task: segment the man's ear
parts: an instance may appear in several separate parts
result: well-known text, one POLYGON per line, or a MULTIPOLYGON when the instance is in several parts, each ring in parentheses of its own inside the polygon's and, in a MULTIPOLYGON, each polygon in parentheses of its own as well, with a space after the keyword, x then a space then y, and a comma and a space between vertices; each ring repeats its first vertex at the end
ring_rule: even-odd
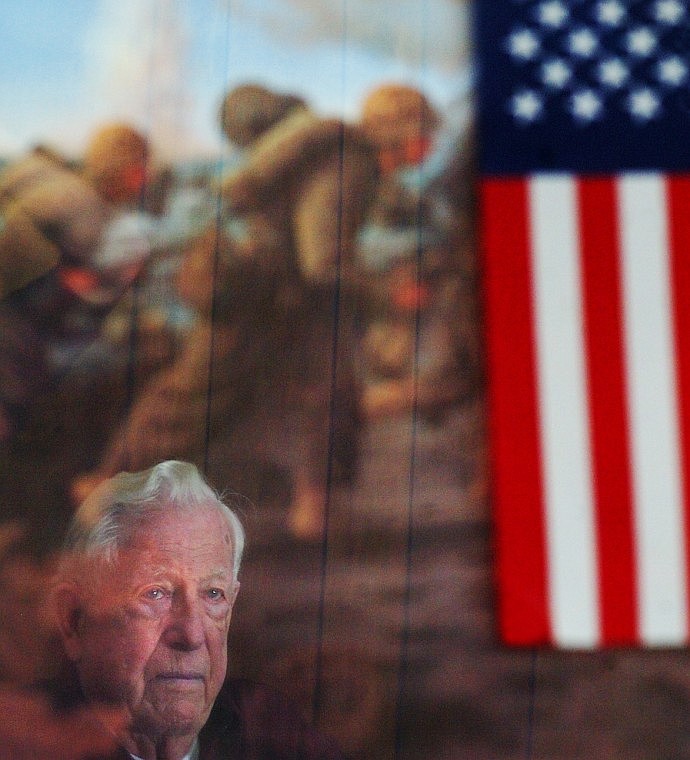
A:
POLYGON ((77 662, 81 657, 81 640, 79 631, 82 612, 82 602, 77 584, 70 582, 62 582, 54 587, 52 594, 54 615, 66 654, 70 660, 77 662))

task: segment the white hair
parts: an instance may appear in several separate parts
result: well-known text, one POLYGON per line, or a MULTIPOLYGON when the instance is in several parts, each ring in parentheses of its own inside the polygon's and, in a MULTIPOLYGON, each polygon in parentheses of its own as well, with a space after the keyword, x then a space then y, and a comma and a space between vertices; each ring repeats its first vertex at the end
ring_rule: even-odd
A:
POLYGON ((233 579, 237 579, 245 541, 244 529, 236 514, 207 482, 192 463, 171 460, 160 463, 145 471, 132 473, 123 472, 103 482, 89 495, 76 512, 67 531, 63 546, 65 558, 78 556, 113 561, 133 531, 152 515, 161 515, 173 509, 191 512, 198 509, 211 507, 217 509, 227 522, 231 532, 233 553, 233 579))

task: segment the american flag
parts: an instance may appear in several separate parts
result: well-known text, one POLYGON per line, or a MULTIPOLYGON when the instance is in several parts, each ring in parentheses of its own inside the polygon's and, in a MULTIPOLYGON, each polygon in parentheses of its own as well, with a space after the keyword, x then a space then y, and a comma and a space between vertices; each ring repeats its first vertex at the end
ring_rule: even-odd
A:
POLYGON ((684 646, 689 641, 690 387, 690 9, 679 0, 475 0, 483 249, 484 253, 490 413, 493 456, 495 538, 501 633, 506 643, 583 648, 617 645, 684 646))

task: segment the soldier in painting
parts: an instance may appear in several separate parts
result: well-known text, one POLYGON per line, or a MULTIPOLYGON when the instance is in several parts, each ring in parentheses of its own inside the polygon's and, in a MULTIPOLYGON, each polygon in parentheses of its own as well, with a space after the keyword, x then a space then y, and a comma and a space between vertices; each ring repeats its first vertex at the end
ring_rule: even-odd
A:
POLYGON ((290 475, 291 496, 287 522, 292 535, 304 538, 320 538, 328 484, 339 477, 348 478, 355 472, 359 426, 359 398, 354 366, 352 326, 354 241, 377 179, 376 156, 360 131, 337 120, 320 119, 297 97, 273 93, 261 87, 248 84, 229 93, 222 104, 221 123, 228 138, 247 151, 240 168, 225 178, 221 190, 224 210, 220 224, 214 225, 187 251, 178 278, 178 290, 185 303, 196 311, 197 319, 174 364, 150 381, 109 447, 100 468, 75 483, 75 495, 81 499, 93 483, 124 468, 142 468, 167 456, 228 461, 257 460, 282 468, 290 475))
POLYGON ((46 392, 97 335, 104 319, 137 275, 150 250, 149 230, 138 217, 125 214, 135 208, 147 176, 148 142, 135 129, 123 124, 113 124, 96 131, 86 149, 83 171, 75 171, 65 160, 48 150, 39 149, 6 170, 0 180, 0 359, 0 429, 6 439, 21 425, 36 397, 46 392))
POLYGON ((374 203, 359 238, 359 254, 362 269, 369 274, 370 312, 362 343, 364 386, 363 405, 368 416, 408 412, 414 403, 425 416, 436 419, 449 407, 476 390, 478 374, 478 340, 472 337, 478 329, 473 274, 467 268, 473 252, 469 204, 455 187, 447 187, 450 174, 466 186, 470 178, 457 176, 457 167, 468 162, 464 144, 440 145, 443 120, 422 91, 406 84, 384 84, 373 89, 363 101, 361 123, 365 132, 378 149, 381 177, 374 203))

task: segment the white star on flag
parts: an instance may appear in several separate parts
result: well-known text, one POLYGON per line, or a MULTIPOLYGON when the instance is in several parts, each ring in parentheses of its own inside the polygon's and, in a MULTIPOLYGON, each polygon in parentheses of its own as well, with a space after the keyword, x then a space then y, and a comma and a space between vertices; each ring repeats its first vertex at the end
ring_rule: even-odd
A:
POLYGON ((540 44, 539 39, 535 33, 528 29, 520 29, 512 33, 508 39, 508 47, 510 52, 514 57, 529 61, 535 57, 540 48, 540 44))
POLYGON ((619 58, 609 58, 601 62, 598 67, 598 74, 599 80, 602 84, 615 89, 619 89, 629 79, 630 73, 628 68, 624 62, 619 58))
POLYGON ((619 0, 603 0, 596 6, 596 18, 600 24, 613 27, 619 26, 625 17, 626 13, 625 9, 619 0))
POLYGON ((657 36, 647 27, 638 27, 630 32, 627 36, 627 45, 629 53, 642 57, 648 57, 655 49, 658 43, 657 36))
POLYGON ((647 121, 655 117, 659 114, 661 108, 661 104, 659 99, 652 89, 648 88, 641 88, 632 92, 629 97, 629 109, 631 114, 635 117, 642 120, 647 121))
POLYGON ((596 50, 599 44, 598 39, 594 33, 589 28, 582 28, 572 32, 569 36, 568 42, 569 48, 572 54, 583 58, 590 58, 596 50))
POLYGON ((577 92, 572 95, 570 104, 572 115, 583 121, 590 122, 600 117, 603 111, 603 104, 601 99, 596 92, 590 89, 584 89, 577 92))
POLYGON ((654 12, 655 19, 660 23, 675 25, 679 23, 686 11, 682 3, 678 0, 659 0, 655 5, 654 12))
POLYGON ((517 119, 524 122, 533 122, 541 115, 543 108, 543 103, 542 99, 537 93, 532 90, 525 90, 515 94, 512 98, 511 105, 512 115, 517 119))
POLYGON ((569 17, 569 11, 561 0, 550 0, 542 3, 538 8, 538 20, 542 25, 554 28, 561 28, 569 17))
POLYGON ((657 65, 657 73, 659 81, 666 85, 678 87, 687 79, 688 71, 687 66, 680 57, 674 55, 659 61, 657 65))
POLYGON ((556 89, 561 89, 572 79, 572 70, 561 58, 554 58, 543 63, 541 72, 543 84, 556 89))

